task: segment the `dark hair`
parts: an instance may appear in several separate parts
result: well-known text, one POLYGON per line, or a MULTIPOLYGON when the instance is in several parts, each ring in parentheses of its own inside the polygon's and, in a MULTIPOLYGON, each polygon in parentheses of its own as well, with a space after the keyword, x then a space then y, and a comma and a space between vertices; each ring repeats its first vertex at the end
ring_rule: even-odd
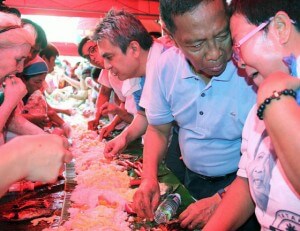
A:
POLYGON ((100 40, 104 38, 108 39, 111 43, 117 46, 121 49, 125 55, 127 48, 132 41, 137 41, 141 47, 145 50, 149 50, 153 42, 152 38, 149 34, 146 29, 138 19, 132 14, 128 12, 124 11, 116 11, 112 9, 106 15, 100 22, 97 26, 92 37, 93 40, 100 40))
POLYGON ((300 18, 300 0, 232 0, 229 8, 231 15, 236 13, 245 16, 249 23, 257 26, 262 23, 266 21, 271 17, 275 15, 279 11, 283 11, 287 13, 291 19, 297 23, 295 25, 298 31, 300 31, 300 24, 299 26, 300 18))
POLYGON ((29 24, 33 26, 37 34, 37 36, 35 42, 36 44, 40 44, 41 48, 42 49, 46 48, 47 44, 48 44, 47 39, 45 32, 41 26, 34 22, 28 19, 22 18, 23 25, 24 24, 29 24))
POLYGON ((148 33, 150 34, 150 35, 155 38, 158 38, 162 36, 160 32, 154 31, 148 33))
POLYGON ((21 16, 21 14, 19 10, 18 9, 9 7, 3 3, 5 1, 1 0, 0 3, 0 11, 2 12, 14 14, 20 18, 21 16))
POLYGON ((53 44, 49 43, 48 44, 45 48, 41 50, 39 54, 41 58, 42 57, 45 56, 47 60, 50 60, 51 57, 55 57, 55 58, 59 56, 59 52, 58 50, 53 44))
POLYGON ((82 51, 84 45, 90 40, 92 40, 87 36, 83 38, 82 39, 79 43, 78 46, 78 53, 81 57, 85 58, 82 51))
POLYGON ((91 72, 91 76, 94 81, 97 81, 98 78, 102 69, 101 68, 93 67, 91 72))
MULTIPOLYGON (((176 16, 182 15, 188 12, 190 12, 197 8, 200 4, 206 4, 213 1, 217 1, 215 0, 164 0, 159 0, 160 4, 160 12, 161 18, 169 32, 172 34, 174 34, 177 28, 176 27, 174 23, 173 17, 176 16)), ((222 0, 226 11, 226 13, 228 9, 227 5, 226 0, 222 0)))

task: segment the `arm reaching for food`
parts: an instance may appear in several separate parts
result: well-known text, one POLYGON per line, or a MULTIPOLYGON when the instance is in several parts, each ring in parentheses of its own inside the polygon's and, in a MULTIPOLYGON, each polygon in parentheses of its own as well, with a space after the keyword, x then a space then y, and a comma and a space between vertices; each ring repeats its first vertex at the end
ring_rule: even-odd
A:
POLYGON ((56 135, 36 135, 32 136, 19 136, 0 147, 1 158, 0 159, 0 175, 1 179, 0 190, 0 197, 4 194, 11 184, 22 179, 33 181, 49 182, 50 183, 56 180, 65 162, 71 161, 72 157, 69 151, 67 150, 68 144, 66 140, 56 135), (52 149, 48 149, 50 145, 52 149))

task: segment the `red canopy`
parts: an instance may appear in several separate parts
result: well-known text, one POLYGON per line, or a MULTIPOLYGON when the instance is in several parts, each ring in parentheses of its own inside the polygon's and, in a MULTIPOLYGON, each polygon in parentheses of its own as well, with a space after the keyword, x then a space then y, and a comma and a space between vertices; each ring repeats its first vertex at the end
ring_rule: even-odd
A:
MULTIPOLYGON (((96 25, 100 18, 104 16, 111 8, 118 9, 123 9, 132 13, 141 20, 144 25, 149 32, 156 31, 160 31, 160 25, 158 24, 159 16, 159 0, 6 0, 5 4, 11 7, 17 8, 26 19, 26 15, 47 15, 56 16, 79 17, 80 19, 77 29, 83 31, 92 29, 96 25)), ((51 41, 59 50, 61 55, 72 56, 78 56, 77 49, 77 44, 70 42, 51 41)))
POLYGON ((113 7, 116 9, 124 9, 134 14, 141 19, 148 19, 157 20, 159 17, 159 4, 158 0, 6 0, 5 2, 8 6, 17 8, 24 14, 30 14, 49 15, 60 16, 83 17, 90 17, 97 18, 101 17, 108 11, 113 7))

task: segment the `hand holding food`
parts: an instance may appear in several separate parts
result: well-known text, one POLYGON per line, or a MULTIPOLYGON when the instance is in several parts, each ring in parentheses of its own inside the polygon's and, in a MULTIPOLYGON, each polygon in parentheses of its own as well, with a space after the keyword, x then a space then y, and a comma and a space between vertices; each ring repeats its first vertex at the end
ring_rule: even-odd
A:
POLYGON ((117 113, 119 109, 119 108, 116 104, 107 102, 105 103, 101 106, 101 110, 103 115, 112 114, 114 115, 117 114, 117 113))
POLYGON ((24 168, 24 177, 28 180, 35 181, 50 182, 54 182, 59 174, 62 168, 64 163, 71 161, 72 157, 70 153, 67 149, 68 145, 66 140, 56 135, 40 135, 36 136, 30 136, 26 137, 27 141, 34 144, 29 148, 27 148, 28 153, 23 154, 25 170, 24 168), (49 144, 51 144, 51 148, 49 148, 49 144))
POLYGON ((105 138, 106 138, 110 135, 113 130, 114 132, 114 128, 115 128, 113 124, 111 123, 109 124, 108 124, 104 126, 100 129, 99 139, 102 140, 105 138))
POLYGON ((99 125, 99 120, 95 119, 93 120, 88 121, 88 130, 97 130, 97 126, 99 125))
POLYGON ((133 204, 133 208, 139 217, 148 219, 152 221, 154 217, 154 212, 157 207, 159 203, 160 197, 160 192, 159 185, 157 179, 150 178, 146 178, 144 179, 143 179, 141 184, 139 188, 134 195, 133 204))
POLYGON ((113 139, 107 143, 104 150, 104 154, 105 158, 110 159, 111 159, 117 155, 117 154, 121 152, 125 149, 127 145, 125 137, 123 137, 122 132, 121 134, 113 139))

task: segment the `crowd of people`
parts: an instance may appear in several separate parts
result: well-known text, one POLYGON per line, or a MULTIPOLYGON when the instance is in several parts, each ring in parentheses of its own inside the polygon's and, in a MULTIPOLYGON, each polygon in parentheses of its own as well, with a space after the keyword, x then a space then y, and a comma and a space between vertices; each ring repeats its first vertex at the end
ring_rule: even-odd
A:
MULTIPOLYGON (((300 122, 299 118, 300 88, 300 28, 300 2, 296 0, 232 0, 230 4, 223 0, 201 0, 195 1, 159 0, 163 34, 162 38, 153 38, 140 21, 132 13, 112 9, 99 21, 90 37, 83 38, 78 45, 78 54, 90 65, 79 75, 75 74, 80 62, 63 75, 64 86, 69 85, 73 93, 69 96, 84 101, 89 100, 93 108, 91 118, 87 123, 87 128, 98 131, 100 140, 108 138, 115 129, 122 132, 106 143, 104 154, 107 159, 114 159, 134 140, 141 138, 143 145, 143 171, 140 185, 134 196, 133 209, 137 216, 152 221, 160 199, 158 168, 163 161, 195 199, 178 217, 180 225, 183 229, 224 230, 300 230, 300 202, 299 137, 300 122), (111 118, 107 125, 100 122, 105 115, 111 118)), ((11 183, 21 179, 48 181, 55 180, 63 164, 71 160, 67 139, 71 133, 71 128, 60 115, 64 113, 70 115, 72 111, 55 108, 47 102, 47 97, 55 92, 65 91, 63 87, 53 87, 46 74, 53 73, 56 58, 60 55, 58 50, 48 42, 42 28, 34 22, 22 18, 18 10, 2 5, 0 15, 0 113, 1 143, 0 177, 10 169, 14 173, 4 179, 0 186, 0 194, 3 195, 11 183), (49 145, 54 148, 47 151, 49 145)))
POLYGON ((3 93, 3 99, 0 106, 1 116, 0 122, 1 134, 1 154, 0 163, 1 167, 0 174, 3 179, 0 186, 0 195, 3 195, 11 184, 19 180, 24 179, 35 181, 52 182, 56 180, 64 162, 69 162, 72 157, 68 149, 68 142, 63 138, 57 135, 52 135, 45 133, 42 129, 30 122, 18 112, 17 108, 22 99, 27 93, 26 87, 21 78, 15 76, 23 71, 25 61, 28 61, 29 57, 34 59, 34 48, 37 36, 37 32, 34 27, 28 23, 23 24, 20 17, 7 7, 1 7, 0 18, 0 51, 1 61, 0 76, 1 90, 3 93), (19 135, 10 141, 6 142, 6 138, 7 132, 12 132, 19 135), (52 148, 49 149, 50 144, 52 148))

